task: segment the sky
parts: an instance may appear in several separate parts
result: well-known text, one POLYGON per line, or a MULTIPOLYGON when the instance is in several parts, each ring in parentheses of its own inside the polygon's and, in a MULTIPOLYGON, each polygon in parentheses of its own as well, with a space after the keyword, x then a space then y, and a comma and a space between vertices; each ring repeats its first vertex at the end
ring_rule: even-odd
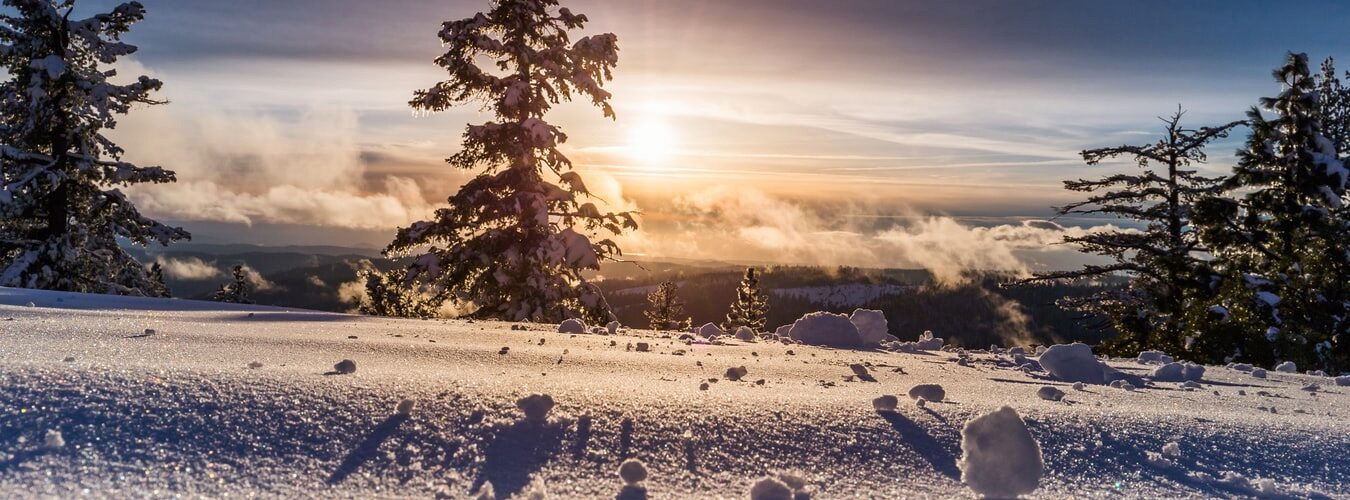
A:
MULTIPOLYGON (((1259 97, 1279 92, 1270 75, 1288 50, 1307 52, 1315 60, 1350 53, 1344 26, 1350 6, 1341 2, 1159 1, 1102 2, 1058 1, 576 0, 564 5, 592 19, 583 34, 616 33, 621 59, 610 88, 619 118, 610 121, 582 102, 560 106, 548 119, 570 135, 565 150, 607 204, 642 210, 643 230, 622 240, 630 255, 900 267, 944 259, 961 265, 1059 267, 1076 263, 1072 249, 1050 245, 1065 235, 1112 222, 1066 218, 1044 225, 1054 207, 1077 199, 1060 187, 1062 179, 1104 175, 1126 165, 1084 166, 1076 154, 1081 149, 1153 141, 1162 126, 1156 117, 1186 107, 1186 123, 1199 127, 1238 119, 1259 97), (984 253, 943 257, 956 248, 984 253)), ((127 159, 177 170, 178 184, 134 189, 133 196, 147 213, 183 225, 202 242, 383 246, 398 226, 425 218, 470 175, 442 162, 457 150, 464 125, 489 120, 475 105, 428 116, 413 114, 406 104, 413 92, 446 77, 431 61, 443 51, 436 34, 442 21, 464 18, 488 8, 488 0, 142 0, 149 14, 126 39, 142 49, 118 67, 124 77, 143 72, 164 80, 168 105, 132 112, 112 135, 128 150, 127 159)), ((1212 147, 1210 172, 1223 173, 1242 139, 1242 132, 1212 147)), ((80 0, 81 12, 111 8, 117 1, 80 0)))

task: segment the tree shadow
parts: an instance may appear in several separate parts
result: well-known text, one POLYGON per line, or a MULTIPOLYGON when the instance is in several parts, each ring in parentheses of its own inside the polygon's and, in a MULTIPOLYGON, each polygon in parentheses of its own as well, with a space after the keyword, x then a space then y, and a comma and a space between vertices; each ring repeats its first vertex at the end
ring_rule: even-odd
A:
POLYGON ((331 476, 327 479, 328 484, 336 484, 342 481, 375 455, 382 443, 390 437, 402 423, 409 419, 409 415, 396 414, 388 418, 380 424, 354 449, 345 457, 343 461, 331 476))
POLYGON ((959 481, 960 473, 956 465, 955 457, 949 452, 933 437, 925 430, 898 412, 888 411, 878 411, 877 414, 887 421, 901 436, 910 447, 922 458, 935 468, 937 472, 955 481, 959 481))
POLYGON ((535 422, 522 419, 501 430, 486 448, 482 468, 470 491, 478 492, 486 482, 491 484, 497 499, 511 498, 530 485, 530 476, 537 471, 563 447, 563 428, 544 422, 535 422))
POLYGON ((575 458, 582 458, 584 455, 592 434, 592 427, 593 421, 591 417, 587 416, 582 416, 577 420, 576 427, 576 437, 572 447, 572 453, 575 458))

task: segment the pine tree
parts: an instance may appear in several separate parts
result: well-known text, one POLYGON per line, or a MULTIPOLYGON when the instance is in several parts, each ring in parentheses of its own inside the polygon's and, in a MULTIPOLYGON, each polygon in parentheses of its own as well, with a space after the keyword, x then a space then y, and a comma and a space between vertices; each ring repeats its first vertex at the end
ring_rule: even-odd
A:
POLYGON ((609 93, 602 88, 617 60, 617 38, 610 33, 570 41, 569 31, 583 28, 588 18, 557 7, 557 0, 494 0, 491 11, 444 24, 439 36, 448 49, 436 62, 451 78, 416 94, 410 105, 417 110, 434 113, 456 105, 479 102, 491 109, 496 120, 466 128, 462 150, 447 160, 452 167, 484 171, 463 185, 431 219, 402 229, 386 251, 390 256, 420 252, 409 269, 409 280, 429 283, 438 289, 437 298, 477 308, 469 317, 554 322, 577 316, 600 324, 613 317, 599 289, 585 278, 584 272, 598 270, 601 262, 617 257, 621 251, 611 239, 594 240, 604 233, 616 235, 638 227, 632 212, 604 213, 593 203, 581 201, 592 196, 559 147, 568 137, 543 119, 553 105, 580 97, 601 108, 605 117, 614 118, 609 93), (488 69, 478 64, 487 59, 495 63, 488 69))
POLYGON ((756 332, 762 332, 767 321, 768 303, 767 297, 759 288, 759 280, 755 267, 747 268, 746 273, 737 290, 737 297, 724 321, 724 330, 728 332, 734 332, 738 327, 745 326, 756 332))
POLYGON ((396 269, 386 273, 382 273, 372 267, 360 272, 358 278, 365 282, 366 297, 359 306, 359 312, 366 315, 422 319, 435 318, 438 314, 438 308, 420 289, 406 286, 407 276, 407 269, 396 269))
POLYGON ((1346 336, 1350 323, 1350 285, 1345 278, 1350 267, 1350 232, 1343 217, 1348 173, 1333 144, 1322 132, 1318 94, 1304 54, 1290 54, 1286 63, 1273 74, 1283 91, 1276 97, 1261 99, 1261 106, 1248 112, 1251 132, 1232 175, 1223 185, 1226 195, 1207 199, 1197 206, 1196 220, 1203 241, 1213 254, 1223 280, 1218 286, 1224 292, 1210 309, 1222 312, 1205 325, 1198 339, 1200 350, 1225 353, 1230 359, 1265 364, 1288 359, 1303 367, 1319 366, 1329 370, 1346 369, 1346 336))
POLYGON ((648 295, 648 308, 644 313, 649 322, 651 329, 659 331, 684 329, 689 327, 691 323, 690 317, 684 310, 684 301, 678 297, 678 285, 671 281, 664 281, 653 292, 648 295))
MULTIPOLYGON (((1338 152, 1343 155, 1350 151, 1350 87, 1344 86, 1336 73, 1333 57, 1323 61, 1320 74, 1316 77, 1315 82, 1318 98, 1318 114, 1323 127, 1323 135, 1332 142, 1338 152)), ((1346 75, 1350 79, 1350 72, 1346 75)))
POLYGON ((167 298, 171 297, 171 292, 166 282, 163 272, 163 266, 158 262, 153 263, 147 276, 151 286, 147 291, 146 296, 150 297, 167 298))
POLYGON ((0 201, 0 286, 133 295, 153 294, 155 288, 144 267, 119 245, 119 238, 144 247, 155 241, 163 245, 190 237, 183 229, 167 227, 142 215, 117 187, 146 183, 174 182, 174 173, 158 167, 141 167, 122 161, 123 150, 103 134, 135 105, 162 104, 149 96, 162 87, 160 81, 143 76, 123 86, 110 82, 116 72, 104 68, 137 49, 120 38, 146 14, 138 2, 125 3, 106 13, 71 21, 75 0, 3 0, 12 11, 0 15, 0 62, 10 79, 0 84, 0 201))
POLYGON ((1198 175, 1192 165, 1206 162, 1205 146, 1225 136, 1242 121, 1211 128, 1189 129, 1180 125, 1184 113, 1180 110, 1163 120, 1165 134, 1155 143, 1139 146, 1128 145, 1083 151, 1081 155, 1089 166, 1120 158, 1128 159, 1143 171, 1115 174, 1096 180, 1069 180, 1064 183, 1067 190, 1089 193, 1088 199, 1056 209, 1059 215, 1098 214, 1145 223, 1145 229, 1104 231, 1065 238, 1065 242, 1110 260, 1106 265, 1088 265, 1079 270, 1045 273, 1023 281, 1019 284, 1121 275, 1130 277, 1128 285, 1087 296, 1061 299, 1058 304, 1067 309, 1085 313, 1085 319, 1102 318, 1117 335, 1103 347, 1110 352, 1127 356, 1151 348, 1180 353, 1185 341, 1187 327, 1184 313, 1191 302, 1207 300, 1211 272, 1205 261, 1191 221, 1192 206, 1200 199, 1218 192, 1219 180, 1198 175))
POLYGON ((212 300, 219 302, 223 302, 241 304, 255 304, 252 298, 254 285, 250 279, 248 272, 242 265, 235 265, 232 269, 232 282, 221 285, 213 295, 212 300))

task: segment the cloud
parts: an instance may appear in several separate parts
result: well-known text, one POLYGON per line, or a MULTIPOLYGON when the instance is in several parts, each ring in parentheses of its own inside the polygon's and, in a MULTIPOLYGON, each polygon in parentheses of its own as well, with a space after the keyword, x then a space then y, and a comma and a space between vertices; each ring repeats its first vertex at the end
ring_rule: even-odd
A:
MULTIPOLYGON (((259 222, 367 229, 396 227, 429 216, 433 210, 413 178, 389 175, 375 176, 369 171, 363 154, 368 149, 359 143, 362 132, 356 113, 346 107, 298 104, 290 108, 270 111, 221 108, 219 104, 190 94, 183 98, 173 97, 171 104, 133 111, 111 135, 128 152, 127 159, 142 165, 160 165, 177 173, 177 183, 129 188, 128 193, 142 210, 154 216, 179 220, 203 220, 252 224, 259 222)), ((132 61, 119 65, 122 74, 154 74, 132 61)))
POLYGON ((281 290, 285 289, 268 280, 259 272, 247 265, 243 265, 242 270, 248 283, 252 286, 255 291, 266 291, 274 289, 281 290))
POLYGON ((718 186, 677 199, 674 228, 648 236, 646 253, 688 258, 875 267, 911 267, 929 269, 940 283, 951 284, 965 282, 970 271, 1002 271, 1025 275, 1034 269, 1026 257, 1069 247, 1059 246, 1065 236, 1080 236, 1090 232, 1120 229, 1110 225, 1089 228, 1065 227, 1052 221, 1034 220, 983 227, 967 225, 950 216, 908 214, 892 226, 877 230, 848 215, 855 208, 842 201, 838 210, 827 211, 820 208, 773 197, 753 189, 718 186))
POLYGON ((213 265, 205 262, 198 258, 192 257, 178 259, 159 256, 154 261, 163 267, 165 275, 176 280, 191 281, 203 281, 223 277, 224 273, 213 265))

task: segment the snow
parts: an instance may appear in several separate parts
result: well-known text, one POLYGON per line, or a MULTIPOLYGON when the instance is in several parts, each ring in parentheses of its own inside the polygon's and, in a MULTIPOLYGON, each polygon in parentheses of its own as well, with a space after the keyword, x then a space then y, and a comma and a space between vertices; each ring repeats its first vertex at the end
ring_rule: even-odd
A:
POLYGON ((524 415, 526 421, 538 423, 546 420, 555 403, 551 396, 544 394, 532 394, 518 400, 516 406, 524 415))
POLYGON ((823 312, 815 312, 806 315, 794 322, 787 335, 792 339, 803 344, 844 348, 855 348, 863 346, 862 341, 857 328, 846 315, 823 312))
POLYGON ((1171 356, 1159 351, 1143 351, 1137 357, 1137 362, 1141 364, 1166 364, 1171 363, 1175 360, 1171 356))
POLYGON ((647 479, 649 473, 645 464, 641 461, 637 459, 628 459, 621 464, 618 471, 620 478, 627 484, 632 485, 643 481, 647 479))
POLYGON ((1113 380, 1114 370, 1097 359, 1093 354, 1090 346, 1080 343, 1054 345, 1048 348, 1039 358, 1039 362, 1043 369, 1051 375, 1059 380, 1067 382, 1081 382, 1090 384, 1101 385, 1113 380))
POLYGON ((416 407, 416 402, 411 399, 404 399, 397 404, 395 408, 396 415, 409 416, 416 407))
POLYGON ((1344 376, 1339 376, 1335 378, 1335 382, 1337 386, 1345 387, 1346 386, 1350 386, 1350 375, 1342 375, 1344 376))
POLYGON ((586 333, 587 327, 583 321, 579 319, 569 319, 560 323, 557 332, 565 334, 582 334, 586 333))
POLYGON ((883 395, 873 400, 873 406, 876 411, 885 412, 894 412, 898 406, 898 398, 893 395, 883 395))
POLYGON ((735 338, 740 341, 749 342, 755 341, 756 337, 754 330, 745 326, 741 326, 736 329, 735 338))
POLYGON ((620 327, 622 326, 620 322, 616 321, 610 321, 606 326, 607 333, 612 336, 617 334, 620 327))
POLYGON ((1052 386, 1044 386, 1037 390, 1037 396, 1041 399, 1051 401, 1061 401, 1065 395, 1064 391, 1052 386))
POLYGON ((1267 371, 1264 369, 1256 368, 1250 371, 1250 375, 1255 378, 1259 378, 1264 379, 1267 375, 1267 371))
POLYGON ((749 494, 751 500, 794 500, 794 492, 788 485, 776 478, 770 477, 765 477, 756 482, 752 487, 749 494))
POLYGON ((977 417, 966 424, 961 433, 962 456, 959 463, 962 481, 978 494, 991 498, 1012 498, 1031 493, 1037 489, 1043 474, 1044 467, 1041 448, 1015 409, 1005 406, 993 412, 977 417))
POLYGON ((875 347, 880 345, 884 342, 891 342, 899 340, 894 336, 889 334, 887 320, 883 312, 878 310, 856 309, 850 317, 850 321, 855 325, 865 347, 875 347))
POLYGON ((1275 371, 1285 373, 1297 373, 1298 371, 1297 367, 1295 363, 1291 361, 1286 361, 1279 364, 1275 367, 1275 371))
POLYGON ((336 374, 351 374, 356 372, 357 368, 355 361, 348 359, 344 359, 334 365, 333 370, 336 374))
POLYGON ((722 329, 713 323, 709 322, 698 328, 696 332, 699 336, 709 340, 711 340, 723 335, 722 329))
POLYGON ((1201 366, 1189 363, 1181 363, 1171 362, 1158 367, 1153 371, 1152 378, 1156 381, 1173 382, 1200 381, 1203 377, 1205 369, 1201 366))
POLYGON ((908 396, 913 399, 922 400, 929 402, 941 402, 945 399, 946 395, 945 391, 941 385, 935 384, 920 384, 912 387, 908 392, 908 396))
MULTIPOLYGON (((67 295, 64 304, 81 304, 80 309, 56 309, 34 292, 1 290, 0 320, 0 465, 0 490, 41 498, 107 497, 462 498, 522 498, 544 483, 550 498, 614 498, 625 486, 615 474, 627 458, 640 458, 649 472, 641 487, 652 498, 742 498, 765 474, 794 489, 782 470, 808 471, 814 498, 974 498, 977 494, 961 482, 962 426, 1005 405, 1017 411, 1044 452, 1044 473, 1036 498, 1202 498, 1251 496, 1229 472, 1297 498, 1350 498, 1350 469, 1339 466, 1350 453, 1350 393, 1326 380, 1317 394, 1300 390, 1315 379, 1298 373, 1254 381, 1246 373, 1208 367, 1204 392, 1145 386, 1132 393, 1094 388, 1070 394, 1071 404, 1048 403, 1035 396, 1047 377, 998 364, 1007 357, 967 350, 972 369, 956 366, 957 353, 936 351, 921 356, 770 343, 690 346, 664 332, 626 329, 614 337, 560 335, 539 346, 540 331, 512 331, 508 322, 402 320, 209 305, 206 310, 185 310, 181 301, 149 301, 145 309, 95 307, 121 298, 67 295), (921 382, 940 382, 951 402, 875 412, 877 396, 921 382), (697 387, 729 366, 743 366, 766 384, 718 382, 707 392, 697 387), (540 422, 526 419, 515 403, 530 394, 547 394, 555 404, 540 422), (1174 441, 1185 454, 1163 470, 1142 456, 1174 441), (879 383, 846 382, 852 364, 865 364, 879 383), (335 360, 356 359, 358 375, 326 376, 335 360), (60 452, 43 452, 47 431, 58 430, 67 444, 60 452), (411 418, 396 415, 396 402, 417 401, 411 418), (625 348, 639 342, 650 344, 649 353, 625 348), (245 369, 252 360, 267 364, 264 370, 245 369), (162 334, 141 337, 148 326, 162 334)), ((1133 359, 1104 361, 1121 371, 1147 373, 1133 359)))

